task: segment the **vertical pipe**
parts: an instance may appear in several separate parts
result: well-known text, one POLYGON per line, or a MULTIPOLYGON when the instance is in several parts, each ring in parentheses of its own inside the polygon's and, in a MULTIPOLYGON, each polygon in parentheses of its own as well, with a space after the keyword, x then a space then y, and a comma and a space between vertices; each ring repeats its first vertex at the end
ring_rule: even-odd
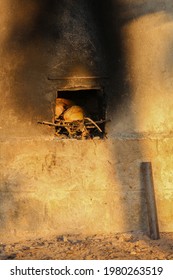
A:
POLYGON ((157 211, 155 198, 154 189, 153 179, 152 172, 152 167, 151 162, 142 162, 141 167, 142 177, 144 185, 146 197, 147 209, 149 226, 150 238, 154 240, 158 239, 160 238, 159 233, 158 220, 157 215, 157 211))

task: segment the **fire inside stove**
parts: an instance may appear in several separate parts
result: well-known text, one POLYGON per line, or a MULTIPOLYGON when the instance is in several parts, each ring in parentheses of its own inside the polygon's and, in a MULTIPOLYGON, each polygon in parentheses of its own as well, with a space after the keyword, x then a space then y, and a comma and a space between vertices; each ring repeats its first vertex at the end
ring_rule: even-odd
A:
POLYGON ((105 97, 104 93, 102 89, 88 89, 83 90, 79 89, 80 90, 61 90, 57 92, 57 97, 55 103, 54 123, 55 129, 55 134, 58 138, 63 139, 69 138, 72 139, 82 139, 103 138, 105 134, 105 121, 106 123, 105 114, 105 97))

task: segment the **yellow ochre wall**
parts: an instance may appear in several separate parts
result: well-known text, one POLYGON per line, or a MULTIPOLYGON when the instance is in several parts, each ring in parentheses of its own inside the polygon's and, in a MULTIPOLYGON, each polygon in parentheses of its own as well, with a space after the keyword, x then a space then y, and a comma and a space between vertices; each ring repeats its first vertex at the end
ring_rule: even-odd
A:
POLYGON ((12 238, 16 239, 28 236, 41 236, 51 233, 81 233, 85 234, 136 231, 147 231, 147 215, 145 193, 141 180, 140 168, 141 162, 148 161, 152 162, 155 191, 160 231, 168 232, 173 230, 173 135, 172 131, 173 125, 173 2, 169 0, 107 0, 76 1, 64 0, 42 1, 0 0, 0 7, 0 165, 0 230, 2 239, 12 238), (112 120, 106 124, 106 138, 89 140, 57 140, 54 136, 54 129, 36 124, 38 120, 52 121, 52 105, 55 100, 57 90, 79 87, 91 88, 98 85, 104 88, 107 100, 107 118, 112 120), (51 81, 47 77, 72 77, 72 79, 51 81), (80 79, 81 76, 86 77, 99 76, 100 80, 80 79))

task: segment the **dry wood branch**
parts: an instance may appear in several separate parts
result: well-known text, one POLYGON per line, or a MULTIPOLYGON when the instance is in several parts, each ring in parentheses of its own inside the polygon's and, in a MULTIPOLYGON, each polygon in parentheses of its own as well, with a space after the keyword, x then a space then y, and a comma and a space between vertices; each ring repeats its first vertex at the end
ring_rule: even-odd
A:
POLYGON ((39 121, 36 123, 41 124, 55 127, 56 131, 56 135, 61 138, 64 134, 64 137, 80 139, 86 139, 91 138, 92 134, 91 130, 96 129, 101 133, 103 132, 99 126, 97 125, 100 124, 110 121, 111 120, 104 120, 94 121, 90 118, 88 117, 86 117, 82 120, 70 121, 66 121, 62 119, 56 119, 55 122, 56 123, 44 121, 39 121))
POLYGON ((97 122, 95 122, 91 119, 87 117, 85 119, 89 121, 101 132, 102 132, 102 131, 98 125, 95 123, 97 122))
MULTIPOLYGON (((61 120, 57 120, 56 123, 54 123, 46 121, 37 121, 38 125, 39 124, 47 125, 57 127, 62 127, 69 126, 69 124, 77 125, 77 122, 80 122, 78 121, 69 122, 61 120)), ((95 125, 96 124, 101 124, 107 122, 111 121, 110 120, 106 120, 94 121, 88 118, 85 118, 85 119, 90 121, 89 123, 87 122, 84 124, 88 126, 89 125, 92 123, 95 125)))

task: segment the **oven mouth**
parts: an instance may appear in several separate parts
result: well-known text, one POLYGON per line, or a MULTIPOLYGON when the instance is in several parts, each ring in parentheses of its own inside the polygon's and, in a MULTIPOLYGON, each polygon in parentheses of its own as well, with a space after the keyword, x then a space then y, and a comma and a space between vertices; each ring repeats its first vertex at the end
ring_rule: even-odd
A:
POLYGON ((84 89, 78 88, 80 89, 58 90, 57 95, 55 102, 54 113, 55 136, 60 139, 76 139, 80 140, 97 138, 99 139, 103 139, 105 135, 106 111, 106 100, 104 91, 102 88, 96 89, 84 89))

